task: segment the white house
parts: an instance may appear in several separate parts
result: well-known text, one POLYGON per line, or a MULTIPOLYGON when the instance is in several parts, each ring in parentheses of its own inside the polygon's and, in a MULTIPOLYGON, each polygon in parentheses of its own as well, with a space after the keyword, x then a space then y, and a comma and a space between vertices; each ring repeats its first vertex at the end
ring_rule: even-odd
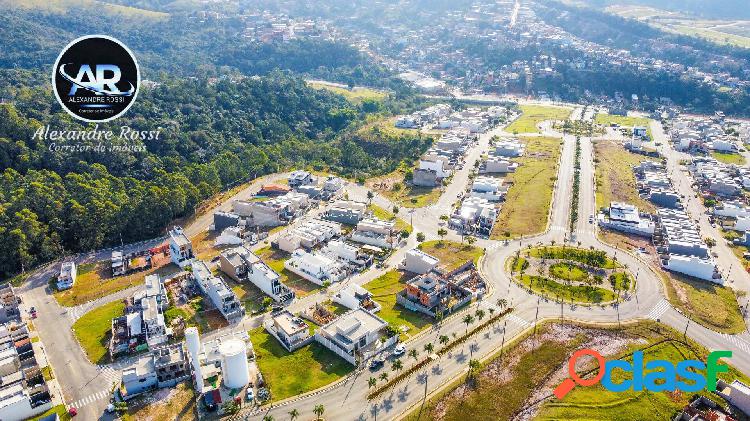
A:
POLYGON ((291 352, 307 344, 310 337, 309 328, 305 321, 289 312, 288 310, 285 310, 273 316, 272 323, 264 323, 264 327, 290 352, 291 352))
POLYGON ((726 201, 721 204, 713 208, 713 214, 717 216, 729 217, 733 217, 735 218, 739 217, 750 218, 750 207, 745 205, 741 202, 730 201, 726 201))
POLYGON ((62 290, 72 288, 76 280, 77 276, 77 268, 75 262, 65 262, 61 264, 60 272, 57 278, 56 285, 58 290, 62 290))
POLYGON ((353 310, 362 308, 373 313, 378 312, 381 308, 380 304, 379 304, 372 299, 372 294, 362 287, 356 284, 351 284, 340 290, 332 297, 332 301, 353 310))
POLYGON ((667 258, 662 261, 662 266, 666 269, 700 279, 723 285, 724 281, 717 269, 712 259, 708 258, 703 258, 696 256, 690 256, 673 254, 669 254, 667 258))
POLYGON ((234 248, 224 251, 220 256, 219 264, 221 270, 231 278, 238 282, 242 282, 249 281, 270 297, 277 302, 285 302, 294 299, 295 293, 282 283, 280 279, 280 275, 272 269, 257 256, 244 246, 234 248))
POLYGON ((637 207, 630 204, 615 202, 611 202, 608 215, 602 214, 598 216, 599 225, 606 228, 624 232, 648 237, 652 236, 655 230, 655 222, 641 217, 637 207))
POLYGON ((473 197, 483 198, 493 202, 501 201, 507 191, 507 187, 503 186, 503 180, 504 179, 484 176, 479 176, 474 179, 470 194, 473 197))
POLYGON ((392 221, 385 221, 375 218, 365 218, 357 224, 357 230, 360 231, 374 232, 379 234, 390 235, 393 233, 396 224, 392 221))
POLYGON ((485 173, 507 173, 514 172, 518 167, 518 163, 510 161, 504 158, 491 156, 487 159, 485 169, 485 173))
POLYGON ((406 252, 404 263, 404 270, 414 273, 421 274, 427 273, 437 268, 439 261, 438 259, 416 248, 406 252))
POLYGON ((741 381, 736 379, 729 383, 728 383, 720 379, 717 381, 715 393, 723 398, 745 414, 750 413, 750 387, 741 381))
POLYGON ((181 227, 175 227, 169 231, 169 241, 171 261, 181 268, 183 268, 191 263, 195 257, 191 241, 187 237, 184 233, 181 227))
POLYGON ((333 259, 320 253, 310 253, 302 249, 298 249, 292 255, 292 257, 285 262, 285 268, 305 279, 318 285, 323 285, 324 282, 328 281, 332 283, 341 281, 346 277, 347 273, 344 265, 333 259))
POLYGON ((414 117, 410 116, 400 116, 396 121, 394 125, 397 128, 412 129, 416 129, 420 127, 419 122, 414 117))
POLYGON ((201 291, 206 295, 225 318, 229 322, 237 321, 243 317, 245 313, 244 306, 239 301, 233 291, 227 287, 223 280, 213 275, 206 263, 200 260, 195 260, 192 265, 192 273, 195 280, 201 291))
POLYGON ((419 165, 419 169, 426 170, 431 170, 436 172, 437 178, 441 179, 446 178, 450 176, 451 172, 448 168, 447 162, 448 158, 440 156, 431 155, 429 156, 425 156, 420 160, 419 165))
POLYGON ((365 266, 371 263, 372 259, 371 255, 366 253, 362 252, 361 248, 344 242, 339 240, 331 240, 323 250, 323 252, 342 261, 360 266, 365 266))
POLYGON ((510 157, 519 157, 524 155, 525 151, 525 145, 521 142, 516 139, 514 140, 502 140, 495 143, 495 155, 499 156, 510 157))
POLYGON ((388 343, 380 344, 381 331, 388 325, 385 321, 366 310, 359 308, 350 311, 320 328, 315 335, 315 340, 352 364, 357 365, 357 355, 368 351, 373 352, 378 350, 372 348, 384 349, 388 343))

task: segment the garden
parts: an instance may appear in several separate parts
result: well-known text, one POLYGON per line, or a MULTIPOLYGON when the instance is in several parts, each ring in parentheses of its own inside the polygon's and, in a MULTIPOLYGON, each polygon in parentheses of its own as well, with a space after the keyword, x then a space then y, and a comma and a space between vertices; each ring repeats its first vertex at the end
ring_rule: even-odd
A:
POLYGON ((631 275, 627 273, 626 268, 618 263, 614 257, 609 257, 604 251, 552 245, 536 247, 517 252, 510 260, 508 267, 514 280, 535 293, 554 300, 582 304, 600 304, 624 299, 634 288, 635 284, 631 275))

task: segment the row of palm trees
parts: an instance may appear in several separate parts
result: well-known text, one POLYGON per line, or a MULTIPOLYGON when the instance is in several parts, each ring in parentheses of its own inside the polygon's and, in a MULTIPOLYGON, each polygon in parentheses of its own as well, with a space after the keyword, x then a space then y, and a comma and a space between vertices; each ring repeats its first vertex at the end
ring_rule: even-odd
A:
MULTIPOLYGON (((321 420, 322 416, 325 411, 324 405, 319 404, 314 406, 313 412, 316 416, 316 420, 321 420)), ((290 416, 290 420, 295 420, 300 416, 300 412, 296 408, 289 411, 288 414, 290 416)), ((263 416, 263 421, 274 421, 275 419, 271 414, 263 416)))

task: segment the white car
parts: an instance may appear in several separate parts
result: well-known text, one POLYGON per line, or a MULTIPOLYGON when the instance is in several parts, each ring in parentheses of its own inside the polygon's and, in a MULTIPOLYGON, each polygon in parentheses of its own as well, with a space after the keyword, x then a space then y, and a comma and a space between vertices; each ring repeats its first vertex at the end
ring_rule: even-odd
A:
POLYGON ((404 354, 405 354, 406 350, 405 346, 402 344, 400 344, 395 347, 395 348, 392 355, 395 357, 398 357, 404 354))

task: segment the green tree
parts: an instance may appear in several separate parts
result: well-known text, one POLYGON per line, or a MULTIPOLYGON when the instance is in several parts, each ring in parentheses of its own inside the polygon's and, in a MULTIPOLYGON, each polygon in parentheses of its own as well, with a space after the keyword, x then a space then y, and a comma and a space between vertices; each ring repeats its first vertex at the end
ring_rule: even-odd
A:
POLYGON ((316 416, 318 420, 321 419, 322 416, 325 410, 324 406, 321 404, 315 405, 313 412, 316 416))

